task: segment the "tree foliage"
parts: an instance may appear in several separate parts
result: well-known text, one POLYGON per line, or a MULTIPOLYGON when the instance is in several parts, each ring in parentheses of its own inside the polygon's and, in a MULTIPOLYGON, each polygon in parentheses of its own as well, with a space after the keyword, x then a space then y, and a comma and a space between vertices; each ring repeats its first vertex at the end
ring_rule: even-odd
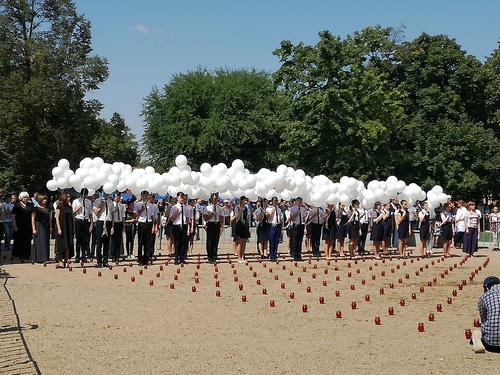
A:
POLYGON ((95 90, 108 76, 107 60, 92 54, 90 22, 78 13, 72 0, 0 0, 0 167, 0 186, 16 190, 22 188, 40 191, 50 177, 50 166, 55 164, 59 158, 67 158, 73 163, 78 162, 83 156, 100 154, 94 147, 94 136, 103 132, 99 128, 104 123, 97 118, 102 106, 95 100, 88 100, 85 96, 91 90, 95 90))
POLYGON ((231 71, 223 69, 212 72, 202 69, 184 74, 178 74, 161 90, 155 89, 146 99, 143 113, 146 124, 144 139, 145 150, 156 167, 164 169, 171 165, 176 155, 183 153, 189 156, 190 164, 195 167, 206 161, 213 163, 223 162, 237 158, 243 159, 250 168, 260 168, 281 160, 279 148, 282 134, 285 130, 284 121, 288 114, 286 97, 276 92, 268 74, 262 72, 242 70, 231 71))

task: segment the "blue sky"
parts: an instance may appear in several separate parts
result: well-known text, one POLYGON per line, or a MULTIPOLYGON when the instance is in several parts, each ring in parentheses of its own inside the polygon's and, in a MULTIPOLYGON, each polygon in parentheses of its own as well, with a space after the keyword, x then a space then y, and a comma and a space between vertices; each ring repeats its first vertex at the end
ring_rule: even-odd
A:
POLYGON ((398 26, 405 25, 405 39, 411 39, 423 32, 434 34, 446 34, 456 39, 466 51, 483 60, 496 47, 500 37, 500 1, 428 0, 413 1, 379 0, 322 1, 318 0, 246 1, 229 0, 181 1, 155 0, 76 0, 78 11, 91 21, 94 52, 109 60, 110 78, 91 96, 99 99, 105 105, 102 114, 108 120, 113 112, 120 112, 139 139, 143 132, 143 123, 140 115, 143 100, 155 86, 160 87, 167 83, 173 74, 194 69, 199 66, 207 67, 252 68, 274 71, 279 65, 272 53, 284 38, 295 42, 316 43, 318 31, 325 30, 344 36, 369 25, 398 26))

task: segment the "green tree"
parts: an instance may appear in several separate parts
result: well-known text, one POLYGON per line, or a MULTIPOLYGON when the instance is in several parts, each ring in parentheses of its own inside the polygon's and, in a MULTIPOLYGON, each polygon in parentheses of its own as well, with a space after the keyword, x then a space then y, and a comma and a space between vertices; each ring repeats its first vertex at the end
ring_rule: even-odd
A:
POLYGON ((161 91, 156 89, 146 98, 143 113, 146 125, 143 141, 145 151, 156 168, 164 169, 171 166, 176 155, 182 153, 187 155, 191 166, 197 167, 204 162, 217 163, 239 158, 244 160, 249 168, 255 169, 279 162, 282 158, 279 149, 284 128, 284 120, 288 115, 288 100, 282 95, 276 93, 272 81, 267 73, 255 71, 239 70, 232 71, 221 69, 213 72, 203 69, 183 74, 177 74, 161 91))
POLYGON ((138 146, 133 134, 131 132, 124 119, 118 113, 114 113, 109 123, 101 119, 99 129, 96 135, 93 139, 92 145, 95 154, 100 156, 107 162, 112 163, 118 161, 129 164, 133 166, 137 165, 139 161, 138 146))
POLYGON ((84 98, 87 92, 98 88, 108 75, 107 63, 105 59, 92 55, 90 24, 83 16, 78 14, 72 0, 0 0, 0 161, 0 185, 15 190, 22 188, 37 190, 45 186, 45 181, 50 178, 50 166, 55 164, 58 159, 64 157, 75 163, 84 155, 92 155, 92 135, 98 132, 99 124, 97 115, 101 108, 100 102, 84 98))
POLYGON ((387 73, 380 67, 391 63, 395 49, 395 32, 391 29, 372 26, 344 39, 325 31, 319 33, 319 41, 315 46, 295 45, 285 40, 274 53, 279 58, 281 66, 274 75, 275 82, 280 90, 292 99, 293 110, 290 125, 284 135, 284 150, 290 163, 315 174, 322 173, 337 179, 345 173, 363 179, 386 176, 393 173, 393 153, 389 145, 397 140, 397 133, 404 119, 403 94, 391 85, 387 73))

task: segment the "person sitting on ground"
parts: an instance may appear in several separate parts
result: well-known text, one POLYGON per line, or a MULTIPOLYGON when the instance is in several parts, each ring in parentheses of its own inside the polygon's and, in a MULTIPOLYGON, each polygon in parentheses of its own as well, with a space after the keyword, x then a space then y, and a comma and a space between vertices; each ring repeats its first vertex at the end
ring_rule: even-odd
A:
POLYGON ((500 353, 500 278, 493 276, 488 276, 483 283, 484 293, 479 300, 478 306, 481 322, 481 341, 487 351, 491 352, 500 353))

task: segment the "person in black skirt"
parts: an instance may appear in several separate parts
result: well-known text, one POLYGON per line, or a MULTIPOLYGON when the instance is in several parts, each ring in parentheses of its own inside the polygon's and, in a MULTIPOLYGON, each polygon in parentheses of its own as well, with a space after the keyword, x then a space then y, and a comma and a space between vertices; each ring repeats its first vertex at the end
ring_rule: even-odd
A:
POLYGON ((12 224, 14 236, 14 241, 12 255, 22 260, 30 259, 31 255, 32 225, 32 217, 33 205, 29 199, 29 196, 27 192, 21 192, 19 195, 19 201, 14 206, 11 213, 12 215, 12 224))
POLYGON ((384 239, 384 223, 383 225, 384 216, 381 210, 381 202, 376 202, 374 206, 373 213, 373 218, 370 237, 370 240, 373 241, 374 247, 374 253, 376 258, 379 259, 381 258, 380 255, 381 246, 384 239))
POLYGON ((234 208, 234 212, 233 221, 235 223, 235 227, 234 231, 236 243, 236 254, 238 258, 238 263, 244 263, 245 258, 245 254, 246 244, 250 235, 248 217, 248 209, 246 205, 248 203, 248 199, 244 196, 241 196, 238 205, 234 208))
POLYGON ((345 205, 339 202, 338 210, 336 214, 337 224, 336 240, 338 241, 339 254, 342 258, 344 255, 344 247, 345 239, 347 235, 347 225, 349 217, 345 209, 345 205))
POLYGON ((383 252, 385 255, 389 254, 391 235, 393 231, 393 218, 389 203, 385 203, 381 211, 383 217, 382 221, 383 229, 383 243, 382 241, 383 252))
POLYGON ((334 205, 329 204, 325 210, 323 218, 324 225, 323 228, 322 238, 325 242, 325 258, 329 261, 332 257, 332 251, 335 250, 335 242, 337 227, 336 219, 336 215, 334 205))
POLYGON ((39 206, 34 208, 32 215, 32 224, 34 240, 35 256, 34 258, 35 262, 43 263, 49 260, 50 245, 51 217, 49 208, 47 207, 48 199, 46 195, 38 195, 39 206))
POLYGON ((133 255, 134 239, 136 234, 137 228, 137 223, 136 225, 137 220, 135 216, 134 209, 134 203, 130 201, 127 203, 127 207, 125 211, 125 230, 124 228, 125 234, 125 243, 127 258, 131 259, 133 255))
POLYGON ((430 231, 430 214, 428 208, 428 202, 422 202, 422 208, 418 215, 420 225, 419 230, 419 234, 421 243, 420 254, 422 256, 430 256, 430 250, 428 250, 428 246, 430 239, 431 234, 430 231))
POLYGON ((397 226, 397 230, 399 238, 399 256, 404 257, 405 252, 407 245, 407 240, 411 235, 411 231, 409 218, 408 203, 406 200, 401 200, 400 204, 401 208, 399 208, 396 212, 395 218, 397 226))
POLYGON ((69 192, 63 192, 60 196, 55 213, 57 233, 56 240, 56 261, 63 260, 63 266, 66 267, 68 260, 74 256, 74 218, 72 206, 69 203, 69 192))
POLYGON ((254 218, 257 224, 256 230, 257 236, 257 248, 258 252, 262 259, 266 258, 267 248, 268 248, 269 236, 268 234, 269 230, 269 224, 266 212, 268 205, 267 199, 263 198, 259 198, 256 209, 254 212, 254 218))
POLYGON ((351 208, 347 225, 347 229, 349 238, 349 252, 352 259, 355 255, 355 251, 360 234, 360 222, 361 214, 359 208, 359 201, 355 199, 351 203, 351 208))
POLYGON ((441 238, 443 242, 443 246, 444 256, 447 257, 449 256, 450 248, 453 237, 453 215, 451 211, 451 207, 449 203, 445 203, 443 206, 443 209, 441 213, 441 238))

